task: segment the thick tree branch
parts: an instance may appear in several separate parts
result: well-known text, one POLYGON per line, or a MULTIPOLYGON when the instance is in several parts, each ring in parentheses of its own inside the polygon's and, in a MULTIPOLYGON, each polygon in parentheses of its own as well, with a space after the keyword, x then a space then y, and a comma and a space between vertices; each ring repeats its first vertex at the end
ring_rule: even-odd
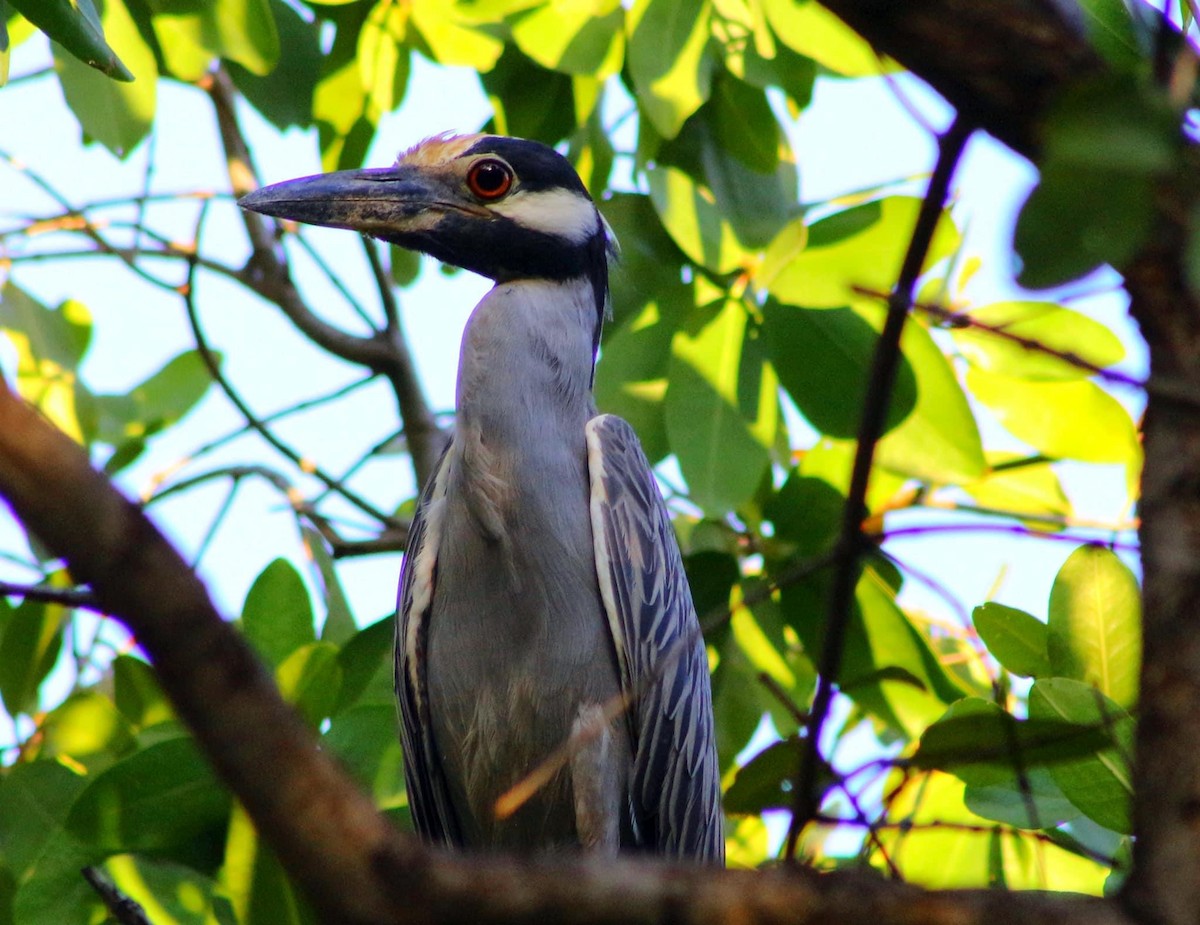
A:
POLYGON ((1039 124, 1049 102, 1064 86, 1103 71, 1103 62, 1087 40, 1082 27, 1082 14, 1072 0, 820 0, 876 48, 906 66, 940 92, 968 122, 976 124, 1023 155, 1035 157, 1040 146, 1039 124))

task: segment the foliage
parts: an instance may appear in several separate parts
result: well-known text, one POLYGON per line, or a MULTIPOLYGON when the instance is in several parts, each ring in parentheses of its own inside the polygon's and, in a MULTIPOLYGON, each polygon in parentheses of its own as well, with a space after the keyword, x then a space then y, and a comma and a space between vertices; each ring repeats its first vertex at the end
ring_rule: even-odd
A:
MULTIPOLYGON (((119 84, 55 51, 55 73, 84 136, 123 158, 145 147, 166 82, 199 87, 220 109, 225 77, 271 125, 309 130, 326 169, 360 165, 383 118, 404 102, 413 57, 475 70, 495 111, 488 128, 562 144, 598 198, 624 249, 596 382, 598 404, 633 421, 653 462, 676 461, 683 480, 672 496, 694 596, 708 631, 733 862, 761 863, 769 848, 760 813, 789 808, 826 629, 826 600, 864 401, 886 308, 920 205, 920 186, 900 181, 845 200, 802 203, 786 125, 808 106, 815 78, 852 79, 893 69, 812 0, 644 0, 447 2, 222 0, 191 6, 106 0, 98 17, 87 0, 36 24, 85 60, 111 45, 137 80, 119 84), (765 748, 755 735, 765 715, 780 741, 765 748)), ((961 227, 948 209, 926 257, 863 516, 879 548, 860 564, 839 680, 837 727, 826 729, 820 815, 805 828, 802 851, 819 867, 866 863, 929 886, 999 885, 1099 892, 1121 879, 1129 853, 1130 750, 1140 653, 1138 580, 1118 555, 1131 524, 1081 524, 1061 481, 1065 464, 1118 466, 1131 487, 1141 466, 1137 424, 1111 387, 1129 384, 1121 341, 1087 314, 1052 299, 974 302, 961 227), (885 540, 932 523, 935 508, 956 528, 1017 530, 1078 545, 1055 578, 1044 614, 982 600, 962 625, 936 623, 905 599, 915 579, 885 540)), ((14 539, 6 555, 37 574, 47 593, 0 598, 0 697, 18 732, 0 772, 0 924, 93 921, 99 901, 77 872, 97 864, 157 922, 300 922, 311 918, 273 856, 209 772, 131 643, 71 605, 69 579, 31 537, 14 539)), ((113 476, 129 471, 161 435, 180 432, 213 383, 236 395, 198 321, 197 281, 215 277, 296 310, 226 255, 206 251, 206 214, 230 203, 197 196, 192 242, 158 229, 140 201, 129 239, 79 206, 0 230, 15 255, 0 300, 10 381, 113 476), (67 259, 79 247, 180 298, 197 343, 121 394, 94 391, 85 372, 95 332, 85 293, 50 307, 21 285, 22 260, 67 259), (34 233, 55 232, 42 250, 34 233)), ((308 573, 277 559, 253 583, 239 625, 314 731, 402 826, 407 815, 391 692, 391 622, 351 612, 337 556, 400 527, 413 499, 352 494, 348 479, 395 442, 360 447, 340 478, 329 461, 281 451, 272 466, 197 467, 212 446, 198 447, 144 499, 150 506, 217 480, 267 479, 295 512, 308 573), (349 541, 335 529, 348 513, 371 525, 349 541)), ((1060 284, 1132 252, 1145 228, 1149 185, 1181 140, 1174 111, 1140 82, 1144 57, 1123 4, 1087 4, 1099 44, 1130 66, 1118 85, 1089 87, 1060 103, 1040 182, 1020 216, 1014 244, 1029 286, 1060 284)), ((393 275, 408 282, 421 271, 397 255, 393 275)), ((230 151, 232 187, 245 184, 244 167, 230 151)), ((249 429, 275 434, 284 412, 249 429)), ((211 537, 234 496, 213 509, 211 537)), ((31 32, 11 13, 8 35, 31 32)))

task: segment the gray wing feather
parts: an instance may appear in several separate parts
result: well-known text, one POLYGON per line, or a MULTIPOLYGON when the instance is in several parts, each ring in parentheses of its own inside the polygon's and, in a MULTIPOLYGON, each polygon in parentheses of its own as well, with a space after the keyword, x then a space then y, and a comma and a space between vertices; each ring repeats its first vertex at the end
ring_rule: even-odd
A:
POLYGON ((630 715, 635 751, 631 790, 637 824, 647 845, 665 856, 723 863, 724 842, 710 680, 706 653, 669 514, 632 426, 616 416, 602 414, 587 425, 592 521, 599 581, 620 661, 623 688, 639 695, 630 715))
POLYGON ((413 519, 401 573, 396 623, 394 681, 400 716, 401 741, 408 800, 416 831, 427 841, 452 846, 462 846, 460 827, 449 800, 446 782, 437 761, 428 714, 424 650, 429 612, 436 578, 436 558, 441 529, 441 502, 444 495, 444 474, 448 453, 443 453, 423 492, 413 519))

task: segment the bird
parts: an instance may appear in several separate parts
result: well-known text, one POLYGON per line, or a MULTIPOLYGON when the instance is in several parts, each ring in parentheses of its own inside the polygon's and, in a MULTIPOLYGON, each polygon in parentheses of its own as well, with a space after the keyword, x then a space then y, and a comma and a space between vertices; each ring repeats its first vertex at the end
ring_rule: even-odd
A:
POLYGON ((470 314, 461 342, 453 435, 419 497, 402 566, 396 628, 395 673, 406 784, 415 830, 427 841, 447 848, 538 854, 572 850, 595 854, 644 853, 683 863, 724 864, 724 835, 711 689, 706 650, 667 506, 633 428, 619 416, 598 413, 592 391, 602 326, 609 314, 609 265, 618 253, 614 234, 570 162, 548 144, 500 135, 447 133, 426 139, 403 152, 391 167, 345 170, 275 183, 241 198, 241 207, 278 218, 357 231, 487 277, 495 283, 470 314), (498 802, 564 746, 567 757, 514 811, 498 812, 498 802))

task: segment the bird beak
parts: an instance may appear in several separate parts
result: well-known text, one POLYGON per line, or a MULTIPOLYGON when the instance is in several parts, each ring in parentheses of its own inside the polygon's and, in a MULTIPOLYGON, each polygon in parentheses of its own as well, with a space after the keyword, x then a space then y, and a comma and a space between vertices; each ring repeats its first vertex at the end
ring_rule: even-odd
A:
POLYGON ((463 203, 456 203, 450 190, 436 177, 416 172, 410 166, 342 171, 290 180, 263 187, 239 199, 238 204, 243 208, 266 215, 316 225, 347 229, 375 235, 414 230, 422 215, 427 222, 429 213, 463 208, 463 203))

